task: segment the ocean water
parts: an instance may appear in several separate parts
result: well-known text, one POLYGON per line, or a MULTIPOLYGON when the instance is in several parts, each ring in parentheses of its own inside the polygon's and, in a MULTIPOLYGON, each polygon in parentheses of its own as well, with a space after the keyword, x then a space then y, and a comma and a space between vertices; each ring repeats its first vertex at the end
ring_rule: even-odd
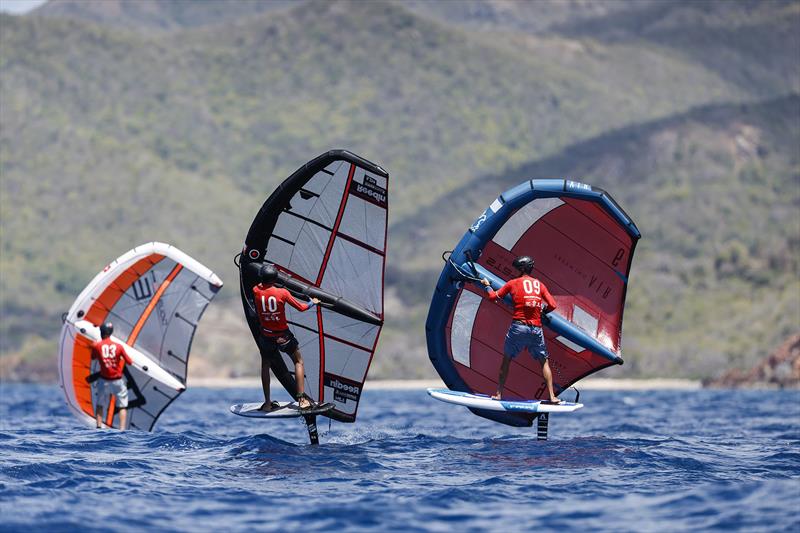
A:
POLYGON ((301 421, 264 421, 241 418, 227 412, 231 403, 259 400, 257 389, 190 389, 165 412, 152 433, 97 431, 81 427, 68 411, 57 387, 1 384, 0 389, 0 531, 93 531, 146 529, 162 531, 495 531, 499 532, 566 529, 600 531, 660 531, 703 530, 800 531, 800 391, 584 392, 580 400, 587 406, 574 414, 550 415, 550 441, 536 441, 534 428, 511 428, 476 417, 463 408, 431 400, 424 391, 365 390, 357 424, 343 424, 320 419, 321 446, 310 447, 301 421))

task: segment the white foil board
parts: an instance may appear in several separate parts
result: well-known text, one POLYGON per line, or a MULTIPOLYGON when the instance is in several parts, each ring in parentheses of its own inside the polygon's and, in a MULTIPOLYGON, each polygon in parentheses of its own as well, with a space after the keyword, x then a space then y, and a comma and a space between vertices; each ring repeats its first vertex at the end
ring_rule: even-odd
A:
POLYGON ((234 414, 245 417, 252 418, 268 419, 273 418, 294 418, 306 415, 317 415, 326 413, 334 408, 334 404, 330 403, 322 404, 318 407, 313 409, 301 410, 297 402, 279 402, 280 408, 267 412, 258 409, 263 405, 263 402, 253 403, 237 404, 230 406, 230 411, 234 414))
POLYGON ((428 394, 434 398, 441 401, 471 408, 508 412, 527 413, 559 413, 572 412, 582 408, 584 404, 564 402, 560 404, 553 404, 539 400, 494 400, 490 396, 479 394, 474 394, 446 389, 427 389, 428 394))

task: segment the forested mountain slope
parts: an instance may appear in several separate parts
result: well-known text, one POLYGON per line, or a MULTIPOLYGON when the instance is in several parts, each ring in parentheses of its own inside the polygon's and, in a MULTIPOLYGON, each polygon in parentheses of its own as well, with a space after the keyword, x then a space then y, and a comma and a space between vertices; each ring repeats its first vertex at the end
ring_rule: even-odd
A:
MULTIPOLYGON (((405 284, 426 285, 439 252, 433 241, 410 253, 416 235, 406 222, 433 207, 449 216, 427 230, 443 237, 461 231, 460 220, 475 216, 458 208, 460 201, 483 202, 483 194, 452 193, 466 184, 514 179, 520 169, 569 156, 576 175, 590 167, 586 181, 610 179, 594 166, 598 158, 573 151, 584 145, 619 154, 604 138, 684 118, 688 110, 715 103, 725 110, 799 90, 792 46, 781 48, 763 34, 796 26, 794 5, 734 3, 754 33, 752 40, 765 46, 732 46, 729 34, 710 32, 722 45, 686 47, 679 17, 664 32, 641 31, 641 19, 622 17, 613 3, 578 3, 586 7, 554 17, 545 33, 480 31, 459 22, 469 14, 446 23, 412 4, 367 2, 307 2, 263 10, 246 1, 222 16, 214 15, 215 2, 140 4, 121 30, 101 14, 107 9, 133 10, 131 2, 91 3, 92 12, 73 11, 62 17, 48 4, 29 17, 0 16, 0 310, 0 346, 4 362, 52 358, 60 314, 89 279, 107 262, 140 242, 158 240, 173 243, 216 270, 227 284, 198 333, 194 364, 200 373, 253 373, 254 349, 241 316, 232 257, 238 251, 253 214, 275 186, 305 161, 330 148, 347 148, 384 166, 392 175, 390 259, 393 266, 392 293, 415 302, 387 319, 387 331, 375 363, 376 375, 419 375, 431 372, 419 349, 409 356, 408 337, 422 342, 423 293, 405 284), (153 28, 141 11, 154 7, 164 27, 153 28), (740 69, 750 81, 729 74, 729 69, 740 69), (608 26, 620 26, 621 36, 609 35, 608 26), (727 68, 716 66, 723 47, 727 68)), ((636 218, 649 242, 651 194, 684 194, 674 205, 701 201, 685 184, 707 174, 740 167, 718 163, 702 135, 676 160, 657 160, 649 173, 629 173, 648 185, 630 188, 645 196, 625 196, 613 182, 604 184, 636 218)), ((770 132, 764 133, 768 177, 797 175, 783 148, 773 147, 770 132)), ((687 28, 718 27, 717 15, 704 18, 683 5, 687 28)), ((632 324, 630 312, 625 331, 647 330, 651 323, 632 324)), ((477 189, 492 197, 502 190, 497 184, 477 189)), ((682 217, 677 207, 664 218, 674 223, 682 217)), ((787 120, 796 115, 796 106, 783 104, 787 120)), ((629 164, 627 154, 604 160, 629 164)), ((673 142, 684 147, 682 132, 673 142)))
POLYGON ((625 367, 615 371, 627 374, 709 376, 732 366, 752 366, 799 328, 800 311, 800 96, 792 95, 758 104, 705 106, 677 116, 617 130, 565 149, 557 156, 540 160, 501 175, 478 177, 437 202, 441 209, 423 210, 397 223, 392 229, 396 234, 409 236, 395 252, 410 260, 389 273, 403 303, 397 307, 407 311, 409 328, 424 313, 441 267, 440 252, 451 248, 480 213, 501 192, 527 179, 567 177, 607 189, 635 221, 642 233, 630 280, 624 332, 625 367))

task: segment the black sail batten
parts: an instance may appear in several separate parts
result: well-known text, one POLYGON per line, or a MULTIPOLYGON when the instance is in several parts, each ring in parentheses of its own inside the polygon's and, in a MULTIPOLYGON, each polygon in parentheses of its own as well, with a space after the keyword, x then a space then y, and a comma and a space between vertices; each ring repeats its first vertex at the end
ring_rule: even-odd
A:
MULTIPOLYGON (((379 326, 383 325, 383 319, 343 297, 332 294, 313 285, 295 279, 290 275, 279 271, 277 284, 287 288, 293 295, 319 299, 321 305, 338 313, 360 321, 379 326)), ((251 278, 256 279, 263 263, 252 261, 245 266, 251 278)))
MULTIPOLYGON (((299 332, 306 340, 299 339, 307 367, 306 376, 317 400, 339 402, 326 416, 346 422, 354 421, 361 390, 383 322, 383 283, 388 203, 388 173, 381 167, 346 150, 332 150, 317 157, 302 166, 277 187, 260 208, 249 229, 240 259, 240 289, 245 315, 254 338, 258 339, 261 330, 251 289, 258 283, 258 265, 268 261, 279 268, 280 284, 296 295, 320 299, 321 306, 302 314, 289 309, 286 315, 290 322, 304 325, 299 332), (304 271, 286 263, 304 254, 312 256, 316 266, 304 271), (340 358, 341 365, 326 363, 326 357, 340 358), (359 228, 354 215, 356 208, 364 221, 359 228), (367 291, 353 290, 359 284, 370 284, 367 291), (361 360, 357 371, 350 359, 361 360), (277 257, 274 249, 284 251, 284 258, 277 257), (356 354, 354 358, 346 357, 348 349, 356 354), (341 277, 342 283, 335 283, 334 274, 341 277), (296 232, 290 235, 286 233, 289 226, 296 232), (316 375, 309 375, 309 368, 316 371, 316 375), (305 250, 314 247, 313 254, 305 250), (305 209, 313 205, 313 212, 305 209)), ((272 369, 282 386, 292 393, 296 388, 288 357, 281 357, 273 362, 272 369)))
MULTIPOLYGON (((264 203, 255 218, 249 230, 244 244, 248 250, 254 247, 264 246, 266 244, 263 240, 264 235, 272 235, 279 213, 274 210, 274 206, 282 206, 287 205, 292 197, 301 190, 306 181, 312 176, 337 160, 347 161, 384 178, 388 178, 388 172, 381 167, 346 150, 331 150, 310 161, 297 170, 280 185, 276 189, 264 203)), ((250 258, 242 256, 243 263, 249 262, 250 258)))

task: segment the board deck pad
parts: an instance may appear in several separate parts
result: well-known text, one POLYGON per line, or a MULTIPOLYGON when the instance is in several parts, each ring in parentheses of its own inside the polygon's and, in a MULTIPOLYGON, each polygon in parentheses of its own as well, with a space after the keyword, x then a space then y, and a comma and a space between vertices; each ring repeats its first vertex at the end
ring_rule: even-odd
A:
POLYGON ((245 417, 266 419, 275 418, 294 418, 303 416, 324 414, 330 411, 335 407, 333 403, 324 403, 315 408, 311 409, 302 410, 296 402, 279 402, 280 408, 267 412, 262 411, 259 409, 263 404, 263 402, 251 403, 237 404, 230 406, 230 411, 234 414, 245 417))
POLYGON ((474 394, 446 389, 427 389, 428 394, 435 399, 445 402, 472 408, 499 411, 526 413, 545 413, 572 412, 582 408, 584 404, 565 402, 554 404, 540 400, 494 400, 490 396, 481 394, 474 394))

